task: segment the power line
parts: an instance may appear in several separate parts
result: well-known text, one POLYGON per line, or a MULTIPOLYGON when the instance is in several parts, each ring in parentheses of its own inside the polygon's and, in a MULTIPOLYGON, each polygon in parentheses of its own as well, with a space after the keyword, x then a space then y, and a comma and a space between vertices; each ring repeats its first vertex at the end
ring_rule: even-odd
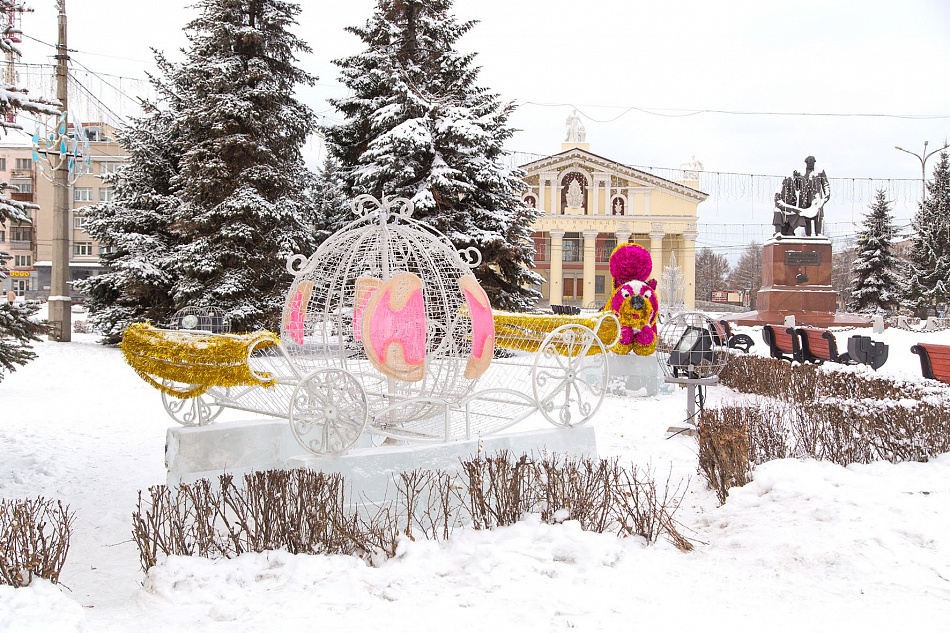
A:
POLYGON ((745 116, 782 116, 856 118, 891 118, 915 120, 927 120, 946 119, 950 118, 950 114, 905 114, 854 112, 802 112, 780 111, 750 111, 702 108, 667 108, 632 106, 622 106, 591 104, 548 103, 526 101, 521 104, 542 107, 570 107, 576 110, 586 118, 596 123, 608 123, 613 122, 634 111, 650 115, 672 118, 680 118, 694 116, 702 114, 719 114, 745 116), (607 119, 598 119, 583 111, 584 108, 622 109, 621 113, 614 117, 607 119))

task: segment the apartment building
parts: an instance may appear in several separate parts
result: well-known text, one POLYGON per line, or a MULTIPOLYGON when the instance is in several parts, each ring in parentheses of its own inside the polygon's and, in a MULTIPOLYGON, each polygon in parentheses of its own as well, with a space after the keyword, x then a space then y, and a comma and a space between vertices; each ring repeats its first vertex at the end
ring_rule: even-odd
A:
MULTIPOLYGON (((114 186, 103 181, 104 176, 114 172, 127 161, 127 154, 116 141, 114 128, 102 123, 83 123, 83 130, 89 145, 90 164, 88 173, 78 178, 70 185, 68 196, 70 219, 70 246, 69 279, 74 282, 106 271, 99 263, 99 255, 106 246, 100 244, 86 232, 84 209, 90 205, 111 200, 114 186)), ((36 222, 37 239, 35 268, 38 291, 43 299, 49 296, 51 283, 54 204, 54 188, 52 182, 41 176, 37 181, 37 192, 36 201, 40 206, 36 222)), ((81 302, 84 298, 71 288, 70 295, 74 302, 81 302)))
MULTIPOLYGON (((36 257, 36 210, 29 211, 30 221, 10 221, 0 224, 0 251, 12 255, 11 259, 0 265, 0 295, 7 296, 11 290, 16 297, 24 299, 38 299, 38 275, 35 267, 36 257)), ((36 170, 32 157, 32 148, 25 146, 0 146, 0 181, 9 184, 3 195, 14 200, 30 203, 36 203, 36 170)))

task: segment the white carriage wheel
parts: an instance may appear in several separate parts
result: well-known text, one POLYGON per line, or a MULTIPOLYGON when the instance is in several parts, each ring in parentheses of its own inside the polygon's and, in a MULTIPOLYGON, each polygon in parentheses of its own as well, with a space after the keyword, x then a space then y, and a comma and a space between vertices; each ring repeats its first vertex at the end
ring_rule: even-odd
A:
MULTIPOLYGON (((183 399, 172 396, 163 391, 161 395, 163 404, 166 411, 171 418, 183 426, 203 426, 211 423, 223 412, 223 407, 217 404, 210 398, 204 395, 183 399)), ((163 379, 162 384, 177 391, 185 392, 198 387, 195 385, 163 379)))
POLYGON ((554 425, 571 427, 583 424, 595 414, 602 402, 606 391, 608 373, 606 351, 602 342, 589 328, 576 324, 567 324, 554 329, 544 340, 536 355, 532 371, 532 386, 536 404, 544 416, 554 425), (594 353, 588 354, 593 347, 594 353))
POLYGON ((293 392, 289 408, 289 418, 292 431, 299 443, 310 452, 319 455, 343 453, 355 444, 365 429, 368 417, 368 404, 365 392, 359 381, 350 373, 339 369, 326 368, 313 371, 302 379, 293 392))

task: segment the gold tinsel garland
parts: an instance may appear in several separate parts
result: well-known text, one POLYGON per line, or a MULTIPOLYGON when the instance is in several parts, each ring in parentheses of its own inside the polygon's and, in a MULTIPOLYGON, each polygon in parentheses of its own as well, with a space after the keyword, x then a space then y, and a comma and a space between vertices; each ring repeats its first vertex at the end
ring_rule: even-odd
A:
MULTIPOLYGON (((615 341, 617 334, 616 320, 608 318, 597 324, 604 314, 600 313, 590 317, 564 315, 528 314, 494 311, 493 316, 496 337, 495 347, 528 352, 535 352, 539 350, 546 336, 561 326, 569 324, 581 325, 592 330, 606 347, 615 341)), ((555 340, 553 344, 559 354, 571 356, 577 353, 568 346, 555 340)), ((599 354, 599 347, 593 346, 587 351, 587 355, 599 354)))
POLYGON ((269 387, 277 381, 269 374, 263 379, 254 374, 248 365, 248 358, 251 348, 262 349, 278 344, 278 338, 274 333, 263 331, 246 334, 199 334, 157 329, 146 323, 136 323, 126 329, 120 346, 128 363, 146 382, 172 396, 185 399, 199 396, 212 386, 226 387, 255 385, 269 387), (189 385, 183 389, 161 382, 162 380, 189 385))

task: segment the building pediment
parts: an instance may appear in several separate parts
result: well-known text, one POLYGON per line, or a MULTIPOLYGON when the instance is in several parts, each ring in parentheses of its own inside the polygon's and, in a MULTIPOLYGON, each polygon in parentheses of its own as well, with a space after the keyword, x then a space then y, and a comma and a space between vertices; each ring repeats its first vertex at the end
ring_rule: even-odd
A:
POLYGON ((570 148, 556 154, 521 165, 520 168, 526 172, 526 177, 537 176, 546 173, 555 172, 560 173, 573 169, 591 174, 604 173, 627 181, 627 186, 652 188, 666 191, 673 195, 690 199, 698 203, 706 200, 708 194, 687 185, 666 179, 655 175, 608 159, 581 148, 570 148))

